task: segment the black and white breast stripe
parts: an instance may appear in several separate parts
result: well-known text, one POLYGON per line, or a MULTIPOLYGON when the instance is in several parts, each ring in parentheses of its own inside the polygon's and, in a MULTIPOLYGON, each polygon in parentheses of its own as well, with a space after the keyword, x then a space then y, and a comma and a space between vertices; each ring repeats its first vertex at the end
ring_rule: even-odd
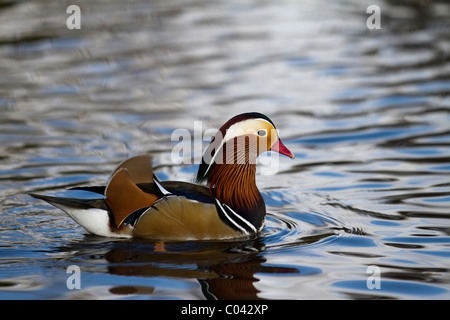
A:
POLYGON ((217 211, 220 217, 223 221, 229 225, 234 229, 238 230, 247 235, 253 234, 258 232, 255 226, 241 216, 232 209, 226 204, 222 203, 216 198, 216 205, 217 211))

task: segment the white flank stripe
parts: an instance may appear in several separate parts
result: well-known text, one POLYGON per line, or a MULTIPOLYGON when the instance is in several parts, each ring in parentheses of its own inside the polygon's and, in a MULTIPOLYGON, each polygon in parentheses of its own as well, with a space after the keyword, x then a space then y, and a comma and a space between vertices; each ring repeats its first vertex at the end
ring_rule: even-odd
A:
POLYGON ((72 218, 76 222, 90 233, 101 236, 108 237, 130 238, 132 236, 129 235, 117 233, 112 232, 109 226, 110 221, 108 211, 101 209, 96 208, 86 209, 76 209, 62 205, 58 204, 53 204, 62 210, 72 218))

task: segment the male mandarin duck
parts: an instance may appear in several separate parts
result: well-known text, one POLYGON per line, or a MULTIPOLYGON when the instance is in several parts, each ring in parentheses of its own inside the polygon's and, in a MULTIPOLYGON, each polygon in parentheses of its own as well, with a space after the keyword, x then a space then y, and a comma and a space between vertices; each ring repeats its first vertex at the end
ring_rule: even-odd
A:
POLYGON ((266 212, 264 200, 255 183, 256 159, 263 152, 274 151, 294 159, 294 155, 281 142, 274 124, 268 117, 260 113, 251 112, 238 115, 226 122, 213 137, 209 146, 205 149, 196 179, 198 184, 176 181, 160 181, 153 173, 150 155, 136 156, 122 162, 112 174, 106 186, 98 187, 77 187, 70 190, 89 192, 90 197, 59 197, 47 195, 29 194, 36 198, 41 199, 59 208, 65 212, 90 233, 108 237, 127 237, 144 238, 165 241, 238 239, 255 235, 263 228, 266 212))

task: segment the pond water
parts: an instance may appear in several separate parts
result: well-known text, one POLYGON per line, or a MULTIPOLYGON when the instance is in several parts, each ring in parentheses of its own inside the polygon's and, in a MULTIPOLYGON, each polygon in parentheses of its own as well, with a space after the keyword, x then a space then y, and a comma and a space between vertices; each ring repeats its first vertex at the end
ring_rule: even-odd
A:
MULTIPOLYGON (((340 299, 450 299, 450 4, 443 1, 377 1, 381 14, 381 29, 368 30, 366 9, 374 1, 180 1, 76 1, 81 9, 81 30, 66 28, 68 1, 16 1, 0 1, 0 299, 340 299), (126 157, 144 153, 153 154, 157 175, 162 179, 192 181, 198 167, 195 163, 174 164, 171 156, 175 143, 170 135, 179 128, 193 132, 201 120, 202 129, 217 128, 232 116, 247 111, 265 112, 276 124, 285 145, 296 154, 296 159, 279 158, 277 175, 269 175, 262 162, 257 182, 269 210, 263 234, 256 239, 240 242, 187 242, 162 245, 147 241, 109 239, 89 235, 61 211, 29 196, 29 192, 61 191, 69 187, 104 184, 113 168, 126 157), (68 289, 68 266, 76 265, 81 273, 81 289, 68 289)), ((208 142, 200 134, 192 142, 208 142)), ((198 161, 199 152, 193 150, 191 156, 198 161)))

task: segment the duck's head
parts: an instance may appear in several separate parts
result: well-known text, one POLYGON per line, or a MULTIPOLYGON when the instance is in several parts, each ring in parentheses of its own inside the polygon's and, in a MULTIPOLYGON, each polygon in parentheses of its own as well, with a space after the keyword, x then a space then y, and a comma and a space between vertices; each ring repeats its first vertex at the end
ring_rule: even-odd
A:
POLYGON ((215 164, 255 164, 257 157, 261 154, 268 151, 274 151, 294 159, 295 157, 293 153, 287 149, 278 136, 278 132, 273 122, 266 115, 255 112, 239 114, 227 121, 218 131, 205 151, 202 160, 197 176, 197 181, 201 182, 207 179, 212 169, 215 164))

